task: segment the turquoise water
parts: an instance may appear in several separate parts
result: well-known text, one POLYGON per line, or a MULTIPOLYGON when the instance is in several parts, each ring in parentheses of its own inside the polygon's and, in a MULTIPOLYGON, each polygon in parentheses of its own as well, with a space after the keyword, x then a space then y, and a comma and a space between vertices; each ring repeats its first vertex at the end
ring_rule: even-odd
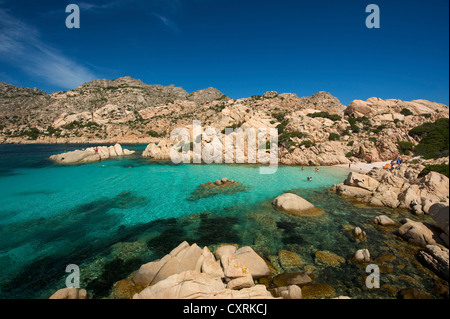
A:
MULTIPOLYGON (((322 167, 319 173, 310 168, 280 166, 275 175, 259 175, 259 166, 243 165, 174 165, 169 162, 155 162, 139 157, 145 146, 125 146, 138 152, 134 156, 84 165, 59 165, 47 160, 50 155, 83 147, 66 145, 52 146, 35 145, 31 146, 0 146, 0 298, 48 298, 53 291, 64 287, 65 267, 69 264, 80 265, 82 286, 97 298, 107 297, 113 283, 126 277, 144 263, 161 257, 184 240, 212 247, 224 242, 251 245, 260 253, 275 264, 278 250, 287 249, 300 255, 304 263, 298 270, 313 265, 316 281, 331 284, 338 294, 366 298, 392 298, 385 290, 375 294, 362 287, 361 280, 365 270, 348 262, 338 270, 318 265, 313 259, 316 250, 329 250, 347 259, 356 249, 369 248, 374 256, 389 252, 398 254, 398 250, 412 249, 388 233, 384 233, 367 221, 381 210, 358 207, 327 191, 330 187, 343 181, 348 173, 345 169, 322 167), (270 205, 273 198, 291 190, 325 210, 325 214, 318 218, 306 218, 275 212, 270 205), (229 195, 222 194, 193 201, 186 200, 199 185, 224 177, 235 180, 247 186, 245 191, 229 195), (363 243, 356 242, 343 228, 347 224, 363 227, 371 240, 363 243), (305 180, 309 176, 314 177, 312 182, 305 180), (388 239, 396 244, 385 244, 388 239)), ((407 265, 400 270, 417 281, 416 285, 431 291, 429 274, 419 266, 398 258, 394 265, 407 265)), ((390 272, 385 278, 386 282, 394 286, 402 282, 390 272)), ((401 217, 406 212, 392 211, 391 216, 401 217)))

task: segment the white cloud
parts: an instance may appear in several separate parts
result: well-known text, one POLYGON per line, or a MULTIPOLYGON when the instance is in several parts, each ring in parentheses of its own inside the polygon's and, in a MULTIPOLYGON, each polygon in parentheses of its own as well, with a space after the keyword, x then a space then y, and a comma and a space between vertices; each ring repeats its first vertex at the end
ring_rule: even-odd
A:
POLYGON ((180 33, 180 30, 177 24, 172 20, 164 16, 155 13, 152 14, 159 19, 167 28, 169 30, 175 33, 180 33))
POLYGON ((103 4, 96 4, 84 2, 78 3, 78 7, 79 6, 81 10, 92 11, 106 9, 118 6, 122 4, 124 2, 122 1, 114 1, 112 2, 111 2, 103 4))
POLYGON ((97 78, 91 71, 65 55, 61 52, 42 40, 39 32, 36 28, 25 23, 14 17, 8 13, 4 9, 0 9, 0 58, 13 66, 18 68, 33 77, 64 89, 72 89, 84 83, 97 78))

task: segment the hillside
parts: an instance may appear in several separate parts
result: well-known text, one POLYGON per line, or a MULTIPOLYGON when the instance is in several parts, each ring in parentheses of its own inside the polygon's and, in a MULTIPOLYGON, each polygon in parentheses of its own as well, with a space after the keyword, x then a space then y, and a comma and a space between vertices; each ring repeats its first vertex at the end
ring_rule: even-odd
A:
POLYGON ((0 143, 156 143, 163 139, 167 139, 174 128, 183 127, 192 128, 193 119, 202 120, 202 125, 215 127, 221 131, 227 127, 252 127, 279 128, 279 156, 281 163, 293 165, 328 165, 348 163, 352 159, 368 160, 372 157, 376 160, 390 160, 401 152, 407 157, 413 154, 404 151, 401 146, 407 146, 411 149, 420 142, 421 138, 408 133, 415 127, 449 117, 449 106, 424 100, 406 101, 371 98, 366 101, 356 100, 346 106, 329 93, 321 92, 309 97, 302 97, 289 93, 268 92, 262 95, 237 100, 231 99, 216 89, 210 88, 189 93, 182 88, 173 86, 148 85, 139 80, 126 77, 113 80, 95 80, 70 91, 48 94, 37 89, 22 88, 0 82, 0 143))

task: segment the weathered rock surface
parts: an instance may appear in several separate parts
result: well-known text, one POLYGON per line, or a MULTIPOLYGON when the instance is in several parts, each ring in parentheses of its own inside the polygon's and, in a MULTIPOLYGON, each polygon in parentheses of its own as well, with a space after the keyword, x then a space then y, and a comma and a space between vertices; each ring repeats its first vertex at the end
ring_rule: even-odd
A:
POLYGON ((91 147, 84 150, 77 150, 70 152, 50 156, 50 159, 63 164, 68 164, 87 163, 94 162, 113 157, 122 156, 126 156, 131 155, 135 153, 135 151, 131 151, 126 149, 122 149, 121 144, 116 144, 116 145, 108 147, 105 146, 91 147))
POLYGON ((367 249, 360 249, 355 253, 353 257, 353 261, 360 263, 365 263, 370 262, 371 259, 369 250, 367 249))
POLYGON ((389 216, 384 215, 380 215, 380 216, 375 217, 373 221, 374 221, 375 224, 383 226, 398 226, 399 224, 400 223, 396 222, 388 217, 389 216))
POLYGON ((423 262, 427 266, 440 277, 448 281, 449 279, 449 249, 442 246, 434 245, 427 245, 425 249, 419 252, 419 257, 423 262))
POLYGON ((437 227, 433 227, 433 225, 427 225, 421 222, 413 221, 409 219, 404 219, 406 220, 402 220, 403 225, 398 229, 398 233, 402 238, 408 242, 422 247, 426 247, 428 245, 435 245, 441 242, 437 233, 437 227))
POLYGON ((59 290, 52 295, 49 299, 88 299, 87 293, 86 290, 82 289, 72 288, 65 288, 59 290))
POLYGON ((246 246, 237 250, 233 256, 241 263, 247 267, 251 275, 256 279, 263 277, 270 276, 271 272, 269 268, 263 258, 258 255, 250 246, 246 246))
MULTIPOLYGON (((120 282, 130 281, 125 284, 129 292, 140 288, 138 292, 134 294, 133 298, 138 299, 191 299, 214 298, 273 298, 263 285, 255 285, 255 279, 273 275, 264 259, 255 252, 251 247, 247 246, 237 249, 232 245, 221 245, 213 255, 207 246, 202 249, 195 244, 191 245, 187 242, 183 242, 161 259, 142 265, 138 271, 131 277, 120 282)), ((292 290, 292 294, 287 296, 298 296, 298 291, 292 290)), ((112 295, 120 295, 115 291, 112 295)))
POLYGON ((324 213, 324 211, 297 195, 290 193, 286 193, 280 196, 279 196, 273 200, 272 205, 278 210, 284 211, 290 213, 301 216, 318 216, 324 213))
POLYGON ((432 205, 429 209, 428 214, 433 218, 437 225, 442 231, 440 238, 444 241, 448 248, 449 244, 449 206, 445 204, 439 203, 436 204, 432 205))
POLYGON ((280 297, 284 299, 302 299, 302 292, 301 288, 296 285, 289 285, 291 286, 283 287, 278 287, 272 290, 273 295, 276 297, 280 297))
MULTIPOLYGON (((361 202, 374 206, 397 208, 407 208, 417 215, 422 215, 429 212, 432 206, 439 203, 444 206, 447 206, 447 215, 448 217, 449 188, 449 179, 443 175, 433 171, 421 178, 417 177, 425 166, 408 166, 403 164, 389 171, 378 169, 374 169, 365 175, 354 173, 350 173, 347 178, 343 183, 337 185, 333 188, 339 195, 349 197, 361 202)), ((385 217, 378 217, 374 222, 381 225, 385 222, 390 223, 385 217)), ((448 239, 448 234, 444 232, 443 240, 448 239)), ((440 213, 439 216, 445 216, 445 213, 440 213)))

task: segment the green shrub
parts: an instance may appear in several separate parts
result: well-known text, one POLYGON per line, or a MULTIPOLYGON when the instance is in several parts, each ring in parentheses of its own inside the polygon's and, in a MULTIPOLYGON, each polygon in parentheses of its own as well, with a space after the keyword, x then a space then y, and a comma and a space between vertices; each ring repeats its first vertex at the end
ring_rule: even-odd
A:
POLYGON ((153 130, 149 130, 148 132, 147 130, 147 134, 152 137, 161 137, 165 135, 163 134, 161 134, 153 130))
POLYGON ((20 136, 27 136, 32 140, 36 140, 38 137, 40 133, 40 131, 36 128, 31 128, 28 130, 24 131, 20 133, 20 136))
POLYGON ((351 151, 345 154, 347 155, 344 155, 348 158, 349 158, 353 156, 353 152, 351 151))
POLYGON ((443 118, 431 123, 426 123, 420 126, 414 128, 410 130, 409 135, 420 140, 419 144, 414 148, 415 155, 421 155, 424 159, 438 158, 448 156, 449 152, 449 118, 443 118))
POLYGON ((301 146, 306 146, 304 147, 309 148, 316 145, 316 144, 309 140, 304 140, 306 141, 302 141, 300 145, 301 146))
POLYGON ((227 97, 227 96, 223 94, 222 96, 216 99, 216 101, 221 101, 226 99, 227 97))
POLYGON ((281 113, 272 113, 272 117, 276 119, 277 121, 282 122, 285 120, 285 115, 287 114, 283 113, 279 112, 281 113))
POLYGON ((400 154, 405 155, 410 155, 411 152, 414 148, 414 143, 410 142, 400 141, 398 142, 397 143, 397 147, 399 151, 400 154))
POLYGON ((360 132, 360 128, 359 127, 356 123, 357 123, 358 119, 352 116, 350 116, 349 115, 348 120, 350 124, 350 128, 353 133, 358 133, 360 132))
POLYGON ((449 165, 442 164, 440 165, 426 165, 422 172, 419 175, 419 177, 423 177, 430 173, 432 171, 434 171, 449 177, 449 165))
POLYGON ((400 112, 402 115, 407 116, 413 115, 413 113, 407 108, 403 108, 400 112))
POLYGON ((323 112, 321 112, 311 113, 306 116, 313 118, 320 117, 329 119, 333 121, 339 121, 342 119, 341 116, 340 116, 336 114, 331 114, 325 111, 323 112))
POLYGON ((235 123, 230 126, 225 127, 222 131, 222 134, 225 134, 227 128, 228 129, 232 129, 233 131, 236 130, 236 129, 241 127, 244 123, 244 121, 240 121, 242 122, 235 123))
POLYGON ((353 146, 354 145, 354 141, 349 141, 351 142, 348 142, 347 146, 353 146))
POLYGON ((373 133, 378 134, 383 130, 386 129, 386 125, 381 125, 376 128, 377 129, 372 130, 373 133))
POLYGON ((340 135, 335 133, 330 133, 329 136, 329 140, 332 141, 339 141, 340 139, 340 135))
POLYGON ((367 139, 375 144, 377 144, 377 140, 378 141, 376 137, 369 137, 369 139, 367 139))

